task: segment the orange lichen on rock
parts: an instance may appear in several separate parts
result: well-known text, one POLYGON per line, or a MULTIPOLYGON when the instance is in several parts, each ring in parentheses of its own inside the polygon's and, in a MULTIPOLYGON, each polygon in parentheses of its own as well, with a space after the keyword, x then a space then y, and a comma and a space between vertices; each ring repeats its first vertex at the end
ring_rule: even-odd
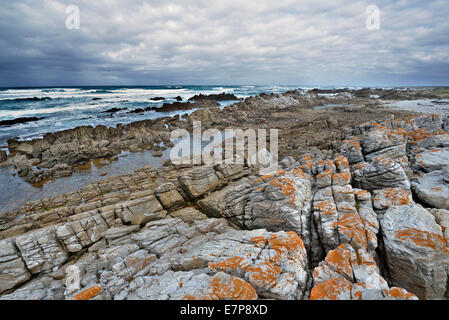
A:
POLYGON ((278 276, 282 273, 279 264, 284 256, 285 257, 299 248, 305 249, 302 239, 294 232, 290 231, 282 235, 275 234, 268 238, 262 237, 255 237, 250 240, 258 247, 263 248, 268 244, 270 249, 274 250, 276 253, 272 255, 266 260, 256 264, 251 265, 251 258, 245 259, 238 256, 216 263, 209 263, 208 266, 211 270, 229 270, 240 271, 247 274, 248 279, 249 279, 258 286, 263 286, 274 287, 277 283, 278 276))
POLYGON ((277 283, 277 278, 281 273, 281 269, 277 266, 269 261, 266 261, 250 267, 246 269, 249 279, 253 282, 260 286, 265 286, 274 287, 277 283))
POLYGON ((364 168, 365 165, 366 167, 367 163, 365 163, 361 162, 363 163, 358 163, 353 165, 352 168, 355 170, 360 170, 364 168))
POLYGON ((89 300, 94 297, 98 295, 102 290, 102 287, 100 286, 94 286, 82 291, 76 295, 75 295, 73 299, 76 300, 89 300))
POLYGON ((382 165, 386 166, 390 165, 395 161, 390 158, 385 156, 379 156, 375 158, 374 159, 373 161, 382 165))
POLYGON ((349 168, 349 163, 347 158, 343 156, 340 155, 335 158, 335 162, 339 170, 341 170, 349 168))
POLYGON ((287 171, 283 170, 280 169, 276 171, 277 176, 281 176, 286 174, 286 172, 287 171))
POLYGON ((386 296, 392 297, 398 299, 417 299, 417 297, 413 294, 408 292, 404 289, 396 287, 394 287, 392 288, 383 290, 383 292, 385 295, 386 296))
POLYGON ((311 162, 307 162, 309 163, 306 163, 300 166, 300 170, 303 171, 301 170, 308 168, 306 169, 311 169, 313 167, 313 163, 311 162))
POLYGON ((353 299, 356 300, 361 300, 362 296, 362 292, 360 291, 355 291, 353 294, 353 299))
POLYGON ((350 183, 351 181, 351 176, 349 172, 341 172, 343 173, 338 173, 333 175, 332 180, 333 178, 333 184, 336 185, 345 185, 350 183))
POLYGON ((275 179, 271 181, 270 180, 270 184, 281 189, 281 192, 286 196, 292 196, 293 194, 296 190, 293 179, 289 178, 285 178, 281 177, 282 178, 275 179))
POLYGON ((296 233, 292 231, 285 232, 286 236, 284 237, 280 237, 276 234, 273 235, 268 241, 269 244, 271 248, 279 252, 292 252, 298 249, 299 248, 301 248, 305 250, 304 244, 302 240, 296 233))
POLYGON ((248 268, 248 262, 244 262, 247 260, 239 256, 237 256, 225 260, 221 262, 217 263, 209 263, 208 265, 211 270, 217 270, 215 269, 225 270, 229 270, 229 269, 233 270, 242 269, 246 269, 247 266, 248 268))
POLYGON ((318 178, 322 178, 327 176, 331 176, 333 175, 333 171, 331 169, 327 169, 325 170, 316 176, 318 178))
POLYGON ((335 272, 348 276, 352 276, 352 267, 350 262, 351 258, 350 251, 346 250, 344 245, 341 245, 335 249, 330 251, 326 256, 325 261, 328 265, 332 265, 335 272))
MULTIPOLYGON (((392 205, 405 205, 409 204, 411 200, 408 192, 402 189, 398 188, 388 188, 382 190, 382 194, 385 199, 390 201, 392 205)), ((375 201, 383 201, 383 199, 377 197, 372 200, 375 201)))
POLYGON ((343 143, 346 143, 350 145, 351 147, 356 148, 361 148, 361 146, 358 138, 354 137, 347 140, 344 140, 343 143))
POLYGON ((396 237, 401 240, 409 240, 413 242, 417 246, 429 248, 433 250, 439 250, 443 251, 449 255, 449 251, 447 247, 448 243, 448 239, 440 235, 417 229, 413 228, 408 228, 403 230, 399 230, 395 232, 396 237))
POLYGON ((320 160, 318 163, 318 165, 322 166, 326 168, 331 168, 335 169, 335 162, 332 160, 320 160))
POLYGON ((407 136, 410 144, 415 144, 420 141, 429 137, 436 134, 431 133, 426 130, 422 128, 420 129, 419 129, 407 132, 407 136))
MULTIPOLYGON (((304 172, 301 168, 293 168, 293 170, 292 171, 295 176, 302 178, 306 178, 306 174, 304 172)), ((307 163, 309 164, 305 164, 305 166, 309 166, 309 168, 311 168, 313 164, 311 163, 307 163)))
POLYGON ((331 200, 322 200, 324 201, 319 201, 314 203, 314 208, 315 210, 319 210, 320 212, 321 213, 325 215, 337 215, 338 213, 335 205, 333 201, 331 200))
POLYGON ((182 298, 182 300, 257 300, 257 294, 255 288, 245 281, 239 278, 233 277, 228 282, 224 283, 221 282, 220 278, 216 277, 212 279, 211 284, 204 296, 195 296, 187 295, 182 298))
POLYGON ((364 190, 360 190, 355 193, 356 198, 361 200, 362 199, 369 199, 371 195, 368 191, 364 190))
POLYGON ((363 222, 358 214, 353 213, 349 213, 342 216, 338 221, 337 225, 339 234, 344 235, 347 239, 351 239, 349 243, 356 249, 363 248, 367 248, 368 241, 367 236, 367 231, 365 230, 363 222))
POLYGON ((238 278, 234 278, 227 283, 221 283, 220 278, 213 278, 211 285, 211 295, 214 300, 224 300, 222 299, 230 300, 253 300, 257 299, 257 294, 255 288, 247 282, 243 280, 238 278))
POLYGON ((349 298, 352 287, 352 284, 348 281, 344 279, 339 278, 339 279, 326 280, 315 286, 311 291, 310 296, 310 300, 340 300, 346 294, 349 298))
POLYGON ((305 155, 303 158, 303 160, 307 162, 312 161, 312 157, 309 155, 305 155))
POLYGON ((257 237, 254 237, 249 240, 254 243, 257 246, 255 247, 259 247, 263 248, 266 245, 267 241, 267 239, 265 237, 261 236, 257 237))

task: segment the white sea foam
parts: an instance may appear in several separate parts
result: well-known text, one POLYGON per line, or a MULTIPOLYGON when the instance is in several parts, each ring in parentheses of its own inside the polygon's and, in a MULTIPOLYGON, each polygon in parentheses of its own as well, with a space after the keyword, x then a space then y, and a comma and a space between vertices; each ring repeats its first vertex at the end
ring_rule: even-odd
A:
POLYGON ((99 105, 85 105, 71 104, 65 107, 59 107, 39 109, 14 110, 0 110, 0 117, 20 117, 28 115, 33 115, 50 114, 59 112, 63 112, 80 110, 95 109, 99 109, 99 105))

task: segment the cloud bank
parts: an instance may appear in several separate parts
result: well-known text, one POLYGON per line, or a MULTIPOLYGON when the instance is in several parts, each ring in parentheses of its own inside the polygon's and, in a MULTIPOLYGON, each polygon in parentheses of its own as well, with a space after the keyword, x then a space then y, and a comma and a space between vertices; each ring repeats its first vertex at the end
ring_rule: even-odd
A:
POLYGON ((0 86, 111 85, 212 84, 369 85, 449 85, 449 6, 445 0, 426 1, 406 0, 359 1, 349 0, 318 1, 314 0, 235 0, 217 1, 153 0, 149 1, 87 0, 20 0, 3 3, 0 15, 0 86), (80 10, 80 30, 66 29, 67 5, 77 5, 80 10), (366 9, 369 5, 376 5, 380 10, 380 30, 369 30, 365 24, 367 18, 366 9))

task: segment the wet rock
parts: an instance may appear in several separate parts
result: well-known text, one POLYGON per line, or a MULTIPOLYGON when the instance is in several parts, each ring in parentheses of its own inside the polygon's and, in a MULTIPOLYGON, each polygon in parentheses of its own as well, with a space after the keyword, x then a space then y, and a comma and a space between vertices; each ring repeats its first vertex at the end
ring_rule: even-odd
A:
POLYGON ((7 156, 6 151, 2 150, 0 150, 0 163, 1 163, 7 160, 7 156))
POLYGON ((442 299, 446 291, 446 282, 448 274, 449 253, 447 239, 443 236, 442 229, 435 221, 434 217, 428 211, 417 205, 395 206, 388 209, 381 222, 385 254, 389 273, 393 284, 403 288, 423 299, 442 299))
POLYGON ((146 111, 141 108, 137 108, 137 109, 132 110, 128 113, 139 113, 137 114, 141 113, 143 113, 146 111))
POLYGON ((152 155, 154 156, 152 157, 157 157, 159 158, 163 156, 163 152, 160 150, 156 150, 158 151, 153 151, 152 155))

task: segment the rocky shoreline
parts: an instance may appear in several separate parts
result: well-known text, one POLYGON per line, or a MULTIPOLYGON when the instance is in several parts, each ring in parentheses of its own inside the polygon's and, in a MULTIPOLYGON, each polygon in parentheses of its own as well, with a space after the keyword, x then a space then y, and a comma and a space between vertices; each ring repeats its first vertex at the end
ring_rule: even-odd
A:
MULTIPOLYGON (((379 99, 369 98, 374 95, 393 99, 438 98, 442 96, 431 92, 413 90, 406 93, 398 90, 364 89, 355 91, 345 90, 323 91, 316 90, 306 93, 295 91, 279 94, 263 95, 248 98, 243 101, 221 109, 217 101, 234 98, 227 94, 193 97, 195 102, 165 104, 160 108, 150 107, 140 112, 150 111, 165 112, 185 110, 196 110, 191 115, 164 117, 154 120, 144 120, 114 127, 98 126, 84 126, 58 132, 45 134, 43 138, 26 141, 15 139, 8 140, 8 157, 3 150, 0 155, 1 166, 14 166, 20 176, 28 182, 39 185, 53 178, 71 175, 75 166, 82 166, 94 159, 113 159, 124 150, 136 151, 149 150, 159 151, 172 146, 169 135, 172 130, 180 128, 192 131, 192 120, 201 121, 204 129, 211 128, 281 128, 284 133, 286 145, 281 148, 281 156, 298 156, 291 150, 315 147, 319 150, 328 149, 338 149, 337 145, 341 140, 341 127, 348 124, 348 113, 353 123, 360 123, 372 118, 385 118, 389 113, 381 108, 379 99), (337 104, 346 105, 358 105, 356 109, 330 110, 319 111, 313 109, 318 106, 337 104), (316 131, 329 131, 327 135, 316 136, 316 131)), ((392 113, 397 116, 409 115, 414 113, 397 111, 392 113)))
POLYGON ((113 159, 123 150, 137 151, 171 146, 169 133, 176 128, 191 129, 193 119, 201 121, 203 128, 280 128, 280 171, 260 177, 257 169, 244 165, 175 166, 168 162, 161 168, 146 167, 129 174, 97 181, 73 192, 31 202, 19 209, 0 213, 0 299, 294 299, 299 300, 446 299, 449 270, 449 115, 419 114, 382 108, 384 100, 442 99, 448 97, 429 91, 364 89, 357 90, 298 92, 252 97, 225 108, 205 107, 185 116, 142 121, 114 128, 98 127, 83 127, 45 135, 42 139, 24 142, 13 140, 8 141, 9 154, 0 155, 4 165, 14 165, 20 175, 30 182, 37 183, 71 173, 74 167, 95 159, 113 159), (339 105, 317 111, 316 106, 339 105))

